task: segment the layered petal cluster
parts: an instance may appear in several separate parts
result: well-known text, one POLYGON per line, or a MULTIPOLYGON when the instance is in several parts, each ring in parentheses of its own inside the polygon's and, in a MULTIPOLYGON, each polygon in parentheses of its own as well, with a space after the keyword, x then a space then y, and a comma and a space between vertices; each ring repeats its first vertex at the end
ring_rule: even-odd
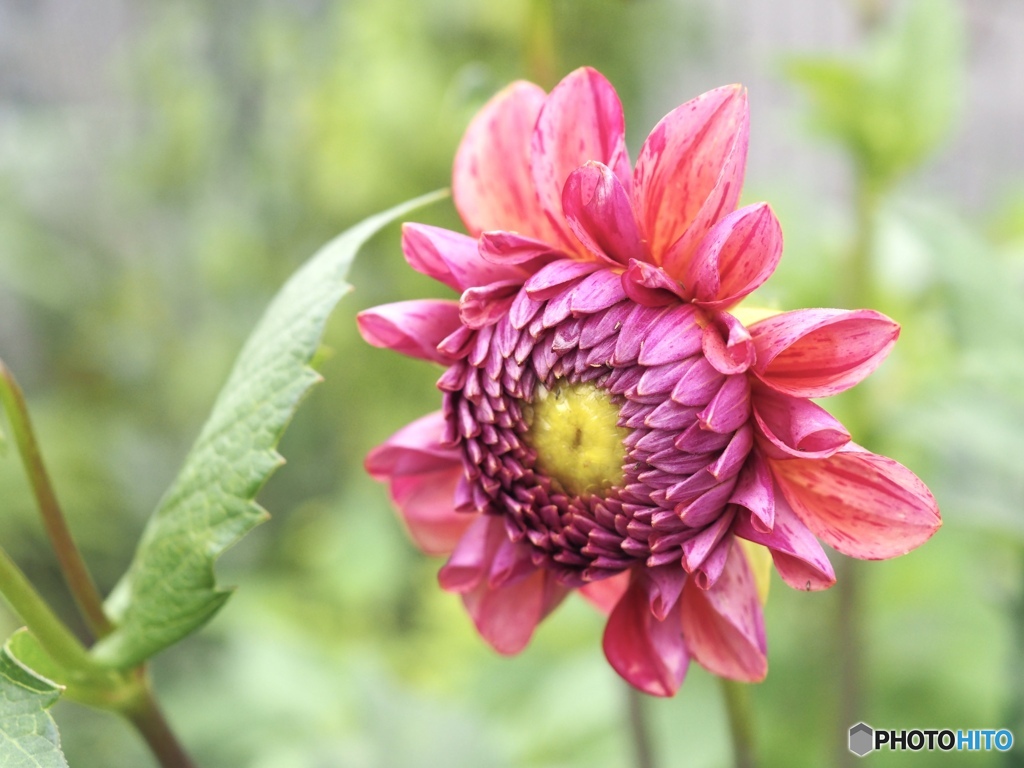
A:
POLYGON ((814 401, 856 385, 881 363, 898 338, 899 325, 874 310, 797 309, 744 325, 735 306, 772 275, 782 252, 781 226, 765 203, 737 208, 748 145, 747 94, 735 85, 711 91, 673 110, 651 131, 633 166, 626 151, 622 110, 614 89, 599 73, 586 67, 570 74, 548 94, 531 83, 517 82, 495 96, 471 122, 454 160, 453 197, 468 234, 412 223, 403 228, 403 250, 411 267, 451 287, 459 298, 400 302, 361 312, 358 325, 367 342, 441 365, 442 408, 404 428, 370 453, 365 465, 372 476, 386 483, 415 543, 427 553, 449 557, 438 575, 442 588, 460 594, 480 634, 500 653, 516 653, 527 644, 536 626, 574 588, 609 613, 603 644, 609 663, 632 685, 654 695, 674 694, 692 658, 717 675, 759 681, 767 672, 765 634, 753 553, 764 547, 785 583, 802 590, 827 589, 836 578, 820 540, 845 555, 874 560, 904 554, 929 538, 941 523, 935 500, 923 483, 903 465, 855 446, 847 430, 814 401), (564 399, 543 420, 564 420, 565 446, 538 435, 539 412, 552 397, 564 399), (590 453, 611 443, 615 478, 594 485, 590 453), (590 412, 612 407, 621 441, 590 412))

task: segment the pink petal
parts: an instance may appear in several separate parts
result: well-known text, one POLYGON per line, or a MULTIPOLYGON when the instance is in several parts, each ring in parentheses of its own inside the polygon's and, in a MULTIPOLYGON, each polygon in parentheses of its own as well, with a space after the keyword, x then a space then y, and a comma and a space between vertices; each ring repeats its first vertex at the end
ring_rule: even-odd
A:
POLYGON ((735 535, 764 546, 770 550, 777 570, 785 582, 795 589, 810 591, 827 589, 835 583, 835 574, 826 554, 813 534, 796 515, 781 494, 776 500, 774 526, 770 532, 762 531, 748 512, 739 514, 732 530, 735 535))
POLYGON ((526 278, 526 271, 513 264, 496 264, 485 259, 479 252, 477 242, 472 238, 442 228, 407 222, 402 229, 402 248, 406 259, 413 269, 445 284, 460 293, 468 288, 517 277, 520 283, 526 278))
POLYGON ((683 283, 690 289, 693 301, 698 305, 714 309, 726 309, 735 304, 765 282, 775 270, 782 253, 782 230, 774 214, 765 202, 738 209, 718 221, 700 244, 691 260, 683 283))
POLYGON ((552 90, 541 110, 531 140, 530 166, 541 207, 562 235, 561 239, 549 241, 572 244, 574 240, 564 222, 562 207, 562 191, 571 172, 589 161, 596 161, 608 166, 623 184, 630 184, 628 155, 624 139, 624 119, 620 102, 612 85, 596 70, 585 67, 571 73, 552 90))
POLYGON ((437 345, 460 326, 458 303, 446 300, 414 300, 382 305, 357 313, 357 323, 361 334, 368 343, 377 347, 387 348, 409 356, 447 365, 452 363, 453 359, 437 349, 437 345))
POLYGON ((427 554, 449 554, 473 519, 473 515, 455 512, 455 494, 462 475, 462 461, 458 451, 440 446, 445 421, 441 412, 434 412, 408 425, 369 453, 365 463, 366 469, 377 481, 388 482, 393 502, 399 510, 413 540, 427 554))
POLYGON ((495 554, 503 542, 508 539, 501 520, 497 515, 480 514, 474 518, 452 552, 448 560, 438 573, 438 580, 442 589, 450 592, 467 593, 486 581, 485 577, 489 574, 495 554))
POLYGON ((750 392, 747 377, 742 375, 726 376, 721 387, 705 408, 697 416, 698 422, 703 429, 720 434, 727 434, 736 430, 750 418, 750 392))
POLYGON ((452 187, 454 204, 472 236, 476 237, 486 230, 516 231, 526 236, 550 243, 559 243, 558 237, 542 209, 535 190, 529 167, 529 150, 532 133, 546 96, 541 88, 531 83, 519 81, 510 85, 494 96, 472 120, 460 144, 454 162, 452 187))
POLYGON ((625 265, 631 259, 647 259, 646 248, 635 220, 629 196, 620 181, 608 167, 596 161, 590 161, 569 174, 562 195, 562 207, 569 227, 582 244, 595 256, 615 264, 625 265))
POLYGON ((589 583, 579 588, 580 594, 606 615, 610 613, 626 591, 630 581, 630 574, 627 570, 610 577, 589 583))
POLYGON ((460 464, 445 470, 409 476, 393 476, 390 486, 392 500, 400 512, 411 539, 421 551, 429 555, 447 555, 451 553, 474 519, 475 515, 454 511, 456 489, 463 478, 463 470, 460 464))
POLYGON ((702 350, 706 359, 715 369, 724 374, 736 374, 745 372, 754 362, 756 354, 750 334, 740 321, 725 311, 713 315, 703 331, 702 338, 702 350))
POLYGON ((678 302, 684 298, 681 284, 666 273, 662 268, 643 261, 630 260, 628 268, 622 276, 623 287, 628 297, 634 301, 649 306, 656 307, 678 302))
POLYGON ((477 587, 463 595, 463 601, 480 635, 498 652, 505 655, 512 655, 521 651, 529 642, 537 625, 568 593, 568 589, 556 583, 547 571, 537 570, 527 578, 493 589, 486 581, 482 581, 477 587))
POLYGON ((760 435, 764 438, 760 442, 767 456, 780 459, 795 458, 827 458, 850 442, 850 435, 843 425, 824 409, 809 400, 781 394, 762 386, 756 386, 752 392, 753 413, 760 435))
POLYGON ((407 476, 448 469, 456 465, 461 465, 461 453, 456 449, 442 446, 442 439, 445 429, 445 420, 441 410, 426 415, 400 429, 381 445, 370 451, 365 462, 366 471, 376 480, 383 482, 389 481, 393 476, 407 476))
POLYGON ((689 659, 680 623, 680 602, 676 601, 661 622, 650 611, 648 594, 641 571, 635 575, 627 591, 611 613, 604 632, 603 647, 607 659, 616 672, 632 685, 645 693, 658 696, 670 696, 675 693, 685 676, 689 659))
POLYGON ((872 310, 804 309, 775 315, 752 325, 750 329, 757 352, 757 360, 753 369, 760 379, 777 392, 807 398, 831 396, 856 385, 880 365, 895 343, 899 333, 899 325, 884 315, 872 310))
POLYGON ((739 546, 732 546, 728 555, 724 571, 708 590, 699 589, 695 584, 688 583, 681 600, 683 633, 691 655, 703 666, 715 674, 732 679, 751 682, 763 680, 767 672, 766 647, 762 610, 753 574, 739 546))
POLYGON ((709 92, 676 108, 658 123, 643 145, 634 171, 634 192, 639 220, 657 262, 663 264, 672 276, 681 277, 685 272, 692 253, 714 223, 723 215, 733 210, 739 197, 747 150, 749 122, 746 94, 740 86, 726 86, 709 92))
POLYGON ((937 503, 925 484, 911 471, 892 459, 871 453, 851 444, 831 457, 823 459, 771 460, 770 466, 780 489, 796 514, 816 536, 843 554, 862 559, 884 559, 906 554, 932 536, 941 524, 937 503))

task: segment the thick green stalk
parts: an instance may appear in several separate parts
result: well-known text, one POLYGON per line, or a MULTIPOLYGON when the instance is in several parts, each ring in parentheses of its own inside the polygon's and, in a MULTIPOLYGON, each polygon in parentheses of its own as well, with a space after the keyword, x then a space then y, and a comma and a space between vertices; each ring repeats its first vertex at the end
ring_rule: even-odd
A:
POLYGON ((53 612, 21 570, 4 550, 0 548, 0 592, 13 610, 50 656, 67 669, 75 671, 92 671, 95 666, 84 647, 53 612))
POLYGON ((0 400, 7 415, 16 444, 27 474, 48 535, 56 554, 60 569, 78 608, 90 629, 96 637, 103 637, 113 629, 103 610, 101 597, 70 532, 45 468, 22 392, 13 375, 0 359, 0 400))
POLYGON ((748 685, 721 677, 721 683, 728 716, 735 768, 756 768, 757 762, 755 753, 752 710, 749 699, 748 685))

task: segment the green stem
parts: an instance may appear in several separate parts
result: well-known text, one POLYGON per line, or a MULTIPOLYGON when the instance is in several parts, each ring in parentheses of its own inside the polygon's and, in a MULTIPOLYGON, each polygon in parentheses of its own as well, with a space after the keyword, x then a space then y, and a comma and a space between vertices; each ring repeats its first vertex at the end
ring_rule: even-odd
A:
MULTIPOLYGON (((848 728, 865 717, 863 684, 864 672, 862 620, 864 616, 863 605, 863 570, 858 562, 842 556, 836 565, 836 583, 837 599, 833 641, 839 669, 839 688, 837 709, 838 743, 845 746, 848 728)), ((860 169, 857 176, 855 206, 856 228, 843 287, 842 304, 849 308, 854 309, 872 305, 874 290, 871 259, 880 195, 864 170, 860 169)), ((869 445, 874 442, 874 422, 862 388, 856 387, 842 394, 846 423, 860 444, 869 445)), ((839 749, 838 764, 843 768, 853 768, 859 759, 844 747, 839 749)))
POLYGON ((627 702, 629 717, 631 738, 635 760, 635 768, 654 768, 656 764, 654 758, 650 728, 647 715, 648 711, 647 702, 642 694, 631 686, 627 685, 627 702))
POLYGON ((79 610, 93 634, 98 638, 109 634, 113 628, 103 610, 101 597, 78 549, 74 542, 46 471, 30 419, 24 396, 13 375, 0 359, 0 400, 7 415, 17 447, 27 474, 48 535, 54 548, 62 574, 79 610))
POLYGON ((145 741, 162 768, 195 768, 195 765, 185 751, 168 724, 154 696, 144 666, 137 670, 139 684, 138 693, 120 712, 136 729, 145 741))
POLYGON ((734 758, 735 768, 756 768, 757 762, 755 755, 752 710, 750 704, 747 684, 721 678, 722 688, 727 711, 734 758))
POLYGON ((32 584, 4 550, 0 548, 0 591, 13 610, 25 624, 43 648, 54 660, 70 670, 90 671, 95 669, 95 665, 80 642, 54 613, 34 588, 32 584))

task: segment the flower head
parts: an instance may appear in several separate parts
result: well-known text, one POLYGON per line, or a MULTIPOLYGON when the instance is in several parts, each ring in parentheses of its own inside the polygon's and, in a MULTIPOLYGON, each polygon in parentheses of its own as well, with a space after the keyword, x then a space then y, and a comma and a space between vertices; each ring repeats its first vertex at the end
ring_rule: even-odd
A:
POLYGON ((781 578, 796 589, 827 589, 836 579, 819 539, 850 557, 877 559, 901 555, 928 539, 941 523, 934 499, 922 482, 902 465, 854 445, 847 430, 812 399, 836 394, 858 383, 881 363, 900 333, 897 323, 872 310, 798 309, 744 325, 736 305, 771 275, 782 253, 781 227, 767 204, 737 208, 748 144, 747 94, 735 85, 711 91, 673 110, 653 129, 632 168, 625 145, 623 113, 614 88, 596 71, 586 68, 571 73, 548 94, 530 83, 516 82, 494 97, 470 124, 454 161, 453 197, 469 235, 418 224, 405 225, 402 248, 411 267, 455 289, 459 299, 400 302, 362 312, 358 323, 367 342, 444 365, 442 409, 403 428, 368 456, 367 470, 387 484, 415 542, 427 553, 449 556, 438 577, 443 588, 460 594, 481 635, 500 653, 516 653, 527 644, 537 624, 574 588, 609 612, 603 646, 609 662, 631 685, 658 696, 675 693, 692 658, 718 675, 751 682, 768 671, 756 553, 768 551, 781 578))

